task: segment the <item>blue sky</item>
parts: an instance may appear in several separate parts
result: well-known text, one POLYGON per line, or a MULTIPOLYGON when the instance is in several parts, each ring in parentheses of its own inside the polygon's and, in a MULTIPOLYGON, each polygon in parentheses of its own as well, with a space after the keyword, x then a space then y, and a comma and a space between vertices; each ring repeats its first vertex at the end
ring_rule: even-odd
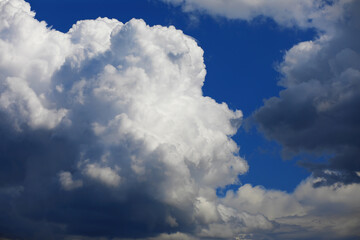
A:
POLYGON ((272 239, 357 239, 360 235, 360 113, 360 33, 360 3, 355 0, 282 0, 249 2, 245 0, 226 1, 168 0, 62 0, 0 0, 0 134, 0 213, 0 239, 63 239, 100 240, 139 239, 143 240, 272 239))

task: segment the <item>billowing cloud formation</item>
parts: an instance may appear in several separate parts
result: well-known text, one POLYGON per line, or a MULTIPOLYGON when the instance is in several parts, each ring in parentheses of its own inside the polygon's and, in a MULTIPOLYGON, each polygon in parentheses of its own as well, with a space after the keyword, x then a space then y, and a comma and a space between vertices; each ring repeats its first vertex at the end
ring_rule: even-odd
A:
POLYGON ((359 207, 358 202, 359 184, 313 188, 312 183, 320 180, 310 178, 298 187, 294 195, 247 185, 219 200, 214 189, 236 181, 238 175, 247 171, 247 163, 238 156, 238 146, 231 138, 239 126, 242 116, 241 111, 230 111, 226 104, 218 104, 211 98, 202 96, 201 88, 206 73, 201 50, 194 40, 173 27, 148 26, 141 20, 132 20, 125 24, 113 19, 102 18, 77 22, 66 34, 47 28, 46 23, 37 21, 28 4, 21 0, 0 0, 0 130, 1 134, 0 145, 0 237, 15 239, 95 239, 102 237, 113 239, 231 239, 235 237, 242 239, 289 239, 330 236, 334 238, 358 236, 359 207), (341 226, 333 220, 340 219, 341 226), (309 226, 310 221, 319 223, 309 226))
POLYGON ((329 23, 330 29, 312 41, 299 43, 288 51, 279 67, 283 77, 279 84, 286 89, 280 92, 280 96, 270 99, 253 115, 260 125, 260 129, 270 138, 275 139, 283 145, 285 153, 298 153, 304 151, 318 154, 325 153, 330 156, 328 163, 302 163, 307 167, 312 170, 317 177, 325 179, 317 184, 332 184, 336 182, 352 183, 360 181, 359 173, 360 169, 360 116, 358 110, 360 106, 360 20, 359 15, 360 5, 357 0, 344 5, 344 17, 329 23))
POLYGON ((68 234, 99 235, 132 237, 193 228, 193 223, 207 214, 202 205, 216 188, 237 181, 237 175, 248 171, 247 163, 238 156, 238 146, 230 137, 238 128, 243 113, 230 111, 226 104, 218 104, 211 98, 202 96, 202 86, 206 72, 202 57, 203 53, 194 40, 173 27, 148 26, 141 20, 132 20, 125 24, 107 18, 77 22, 66 34, 46 28, 46 23, 36 21, 28 3, 18 0, 1 1, 0 44, 1 57, 0 64, 1 79, 0 102, 2 139, 1 184, 13 198, 2 198, 4 209, 9 216, 3 216, 1 232, 20 237, 32 237, 26 224, 27 220, 41 229, 46 221, 54 225, 37 234, 34 238, 46 238, 47 234, 66 228, 68 234), (17 227, 20 231, 11 231, 10 227, 17 227))

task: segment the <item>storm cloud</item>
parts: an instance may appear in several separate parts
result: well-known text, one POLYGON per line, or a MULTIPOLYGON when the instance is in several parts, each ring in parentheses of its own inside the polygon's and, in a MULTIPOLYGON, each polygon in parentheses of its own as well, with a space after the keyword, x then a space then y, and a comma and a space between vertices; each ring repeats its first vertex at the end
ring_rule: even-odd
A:
POLYGON ((284 88, 277 97, 271 98, 265 101, 264 106, 255 112, 253 117, 259 123, 259 128, 268 138, 278 140, 284 147, 284 154, 289 156, 304 152, 312 153, 318 156, 325 154, 328 161, 321 163, 305 162, 301 164, 313 172, 314 176, 324 178, 319 184, 332 184, 338 182, 348 183, 359 182, 360 160, 360 116, 359 112, 360 102, 360 20, 359 16, 360 6, 359 1, 350 1, 343 5, 343 16, 334 21, 330 21, 325 32, 321 32, 315 40, 299 43, 288 51, 279 67, 282 78, 279 83, 284 88))

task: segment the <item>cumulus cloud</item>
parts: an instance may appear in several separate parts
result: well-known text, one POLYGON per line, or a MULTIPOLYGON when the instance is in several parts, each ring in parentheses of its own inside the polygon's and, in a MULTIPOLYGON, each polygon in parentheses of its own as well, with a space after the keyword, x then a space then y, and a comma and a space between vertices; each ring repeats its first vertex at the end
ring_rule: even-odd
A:
POLYGON ((305 151, 316 154, 325 154, 329 155, 327 163, 320 163, 304 162, 303 165, 313 171, 314 176, 324 178, 317 185, 341 182, 347 183, 360 182, 360 179, 356 172, 360 170, 360 135, 359 107, 360 59, 359 30, 360 19, 357 13, 360 9, 359 1, 349 1, 344 7, 344 17, 334 22, 330 22, 330 29, 312 41, 302 42, 296 45, 286 52, 284 60, 279 66, 279 70, 283 77, 279 83, 285 89, 280 92, 279 97, 274 97, 265 101, 264 106, 254 113, 254 118, 259 124, 260 130, 264 132, 267 137, 279 141, 284 147, 284 155, 291 155, 305 151))
POLYGON ((206 199, 202 192, 215 192, 214 188, 236 182, 238 174, 248 171, 247 163, 238 156, 238 147, 231 137, 237 130, 237 123, 242 117, 241 111, 231 111, 225 103, 220 104, 208 97, 204 97, 201 90, 206 72, 202 57, 203 52, 194 40, 173 27, 148 26, 141 20, 132 20, 125 24, 113 19, 102 18, 77 22, 66 34, 47 28, 46 23, 37 21, 28 3, 20 0, 5 0, 0 3, 1 18, 0 25, 0 72, 1 86, 0 91, 1 131, 5 137, 1 140, 2 168, 1 188, 23 188, 20 194, 4 197, 5 204, 2 209, 12 221, 2 221, 2 232, 11 237, 46 239, 53 233, 58 231, 69 234, 140 237, 191 229, 196 218, 202 218, 204 210, 198 211, 197 199, 206 199), (35 229, 41 229, 49 222, 49 227, 35 234, 27 224, 29 220, 35 229), (9 210, 4 210, 14 197, 16 201, 9 210), (96 227, 89 227, 93 222, 102 220, 96 227), (18 231, 10 230, 17 223, 18 231))
MULTIPOLYGON (((275 190, 267 190, 258 186, 254 187, 248 184, 239 188, 237 192, 233 192, 229 191, 223 200, 223 204, 234 209, 239 209, 250 214, 261 214, 274 224, 271 232, 266 234, 276 239, 318 239, 322 238, 331 239, 347 239, 349 235, 358 236, 360 233, 358 229, 359 224, 360 206, 358 202, 360 184, 351 184, 347 185, 339 184, 331 186, 324 186, 316 188, 312 185, 321 179, 308 178, 301 183, 291 194, 275 190)), ((250 239, 264 239, 260 236, 254 236, 250 239)))
POLYGON ((115 167, 116 170, 111 169, 113 168, 107 167, 102 167, 96 164, 87 164, 84 170, 84 174, 94 179, 96 179, 110 186, 116 187, 120 184, 121 178, 117 173, 118 168, 115 167))
POLYGON ((243 186, 235 193, 230 192, 222 199, 217 198, 215 189, 236 182, 238 175, 248 170, 247 162, 238 155, 239 147, 230 137, 236 132, 242 117, 241 111, 231 111, 225 103, 219 104, 209 97, 204 97, 201 90, 206 73, 203 61, 203 52, 195 40, 172 27, 148 26, 141 20, 132 20, 124 24, 114 19, 101 18, 79 21, 66 34, 47 28, 46 23, 37 21, 28 3, 21 0, 0 0, 0 14, 0 142, 1 159, 0 180, 0 236, 12 239, 102 239, 197 239, 220 238, 261 239, 271 236, 282 239, 282 233, 291 234, 293 229, 307 229, 308 235, 319 236, 328 229, 327 233, 342 232, 332 236, 358 236, 357 227, 358 203, 350 200, 357 198, 358 184, 314 189, 310 179, 298 187, 294 194, 266 190, 248 185, 243 186), (308 220, 320 221, 329 217, 341 216, 345 224, 342 228, 331 221, 313 228, 308 228, 308 220), (325 216, 321 204, 325 198, 332 208, 325 216))

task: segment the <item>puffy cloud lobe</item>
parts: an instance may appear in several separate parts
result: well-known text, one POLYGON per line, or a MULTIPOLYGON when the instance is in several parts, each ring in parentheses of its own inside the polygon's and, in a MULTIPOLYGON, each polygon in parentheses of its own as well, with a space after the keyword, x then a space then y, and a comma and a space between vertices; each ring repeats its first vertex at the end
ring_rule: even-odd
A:
POLYGON ((312 170, 315 176, 324 178, 316 185, 331 184, 338 182, 351 183, 360 181, 359 177, 356 173, 360 168, 360 139, 359 103, 360 64, 359 25, 360 21, 358 13, 360 6, 357 0, 344 5, 346 17, 334 23, 332 28, 336 30, 334 33, 330 31, 323 34, 313 41, 299 43, 288 51, 284 57, 284 61, 280 64, 279 69, 283 76, 279 84, 286 89, 281 91, 279 97, 274 97, 266 100, 264 106, 254 113, 254 118, 259 124, 260 130, 264 132, 267 137, 279 141, 284 147, 284 154, 290 154, 305 151, 318 154, 323 153, 330 155, 328 162, 320 164, 308 162, 302 164, 312 170))
POLYGON ((116 187, 120 184, 121 178, 118 174, 116 170, 118 170, 119 169, 113 170, 112 168, 108 167, 103 167, 99 166, 96 164, 87 164, 84 170, 84 174, 92 178, 97 179, 107 185, 111 186, 116 187))
POLYGON ((83 184, 81 180, 76 180, 75 182, 72 178, 72 174, 69 172, 60 172, 59 175, 59 179, 62 186, 65 190, 72 190, 83 186, 81 185, 83 184))
POLYGON ((66 114, 66 110, 62 108, 58 109, 53 109, 46 98, 51 75, 54 71, 58 69, 65 60, 65 54, 69 51, 70 43, 67 37, 55 31, 48 30, 44 22, 40 23, 34 19, 29 4, 26 4, 14 1, 1 1, 1 24, 0 28, 1 36, 0 47, 1 95, 0 108, 7 111, 8 115, 13 115, 14 125, 19 126, 24 123, 33 127, 39 127, 52 128, 57 125, 66 114), (23 12, 29 13, 24 16, 23 12))

